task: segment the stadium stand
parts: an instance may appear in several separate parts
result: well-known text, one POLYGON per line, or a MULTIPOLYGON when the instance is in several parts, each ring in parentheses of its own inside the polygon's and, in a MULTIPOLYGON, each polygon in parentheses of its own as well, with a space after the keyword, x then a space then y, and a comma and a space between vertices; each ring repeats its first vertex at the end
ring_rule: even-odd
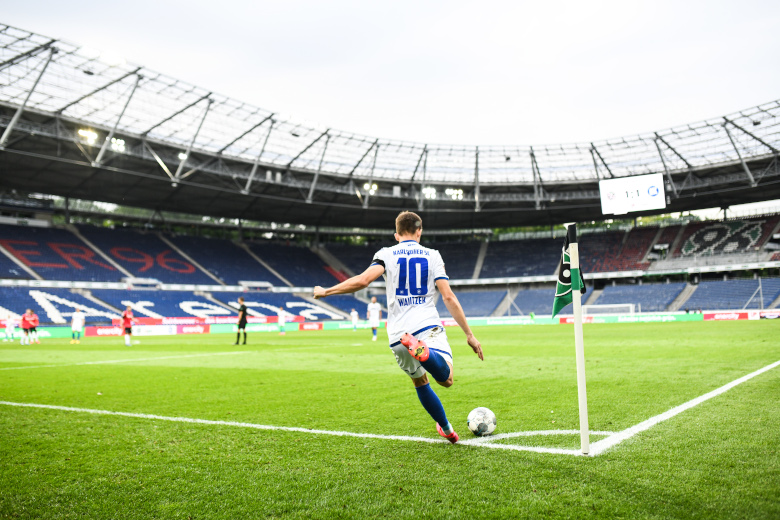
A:
POLYGON ((198 284, 215 285, 216 282, 172 250, 154 234, 144 233, 132 230, 101 228, 90 226, 79 226, 80 232, 97 247, 113 258, 119 264, 137 277, 157 279, 165 283, 184 284, 198 284))
POLYGON ((132 306, 135 317, 183 317, 194 316, 198 317, 225 316, 236 314, 225 308, 192 293, 187 291, 126 290, 118 290, 103 289, 91 291, 93 296, 106 303, 120 310, 124 310, 127 305, 132 306))
POLYGON ((605 260, 604 265, 606 271, 617 271, 646 270, 649 266, 651 262, 642 262, 649 250, 658 231, 658 227, 650 227, 646 228, 634 228, 630 230, 619 256, 615 261, 605 260))
MULTIPOLYGON (((342 317, 325 308, 311 303, 294 295, 282 293, 252 292, 215 292, 211 296, 232 307, 237 309, 237 298, 243 296, 250 315, 261 316, 274 316, 279 314, 280 310, 284 310, 289 314, 302 316, 308 320, 342 319, 342 317)), ((333 304, 328 297, 327 304, 333 304)))
POLYGON ((780 261, 780 252, 777 252, 773 254, 770 260, 773 261, 780 261))
POLYGON ((0 292, 0 306, 20 315, 29 307, 38 314, 41 324, 56 324, 61 325, 70 323, 71 316, 77 307, 84 311, 87 324, 98 322, 103 323, 110 322, 112 318, 118 317, 117 313, 67 289, 52 288, 5 287, 0 292))
POLYGON ((0 278, 7 279, 31 279, 30 275, 3 254, 0 254, 0 278))
MULTIPOLYGON (((472 291, 466 292, 456 291, 455 293, 467 317, 475 317, 490 316, 495 310, 506 295, 507 290, 491 290, 487 291, 472 291)), ((441 317, 452 317, 444 304, 443 300, 440 297, 436 307, 441 317)))
POLYGON ((326 265, 319 257, 306 247, 276 243, 248 242, 250 249, 295 286, 300 287, 312 287, 316 285, 328 286, 338 282, 337 278, 326 269, 326 265))
POLYGON ((690 223, 685 229, 681 240, 674 252, 674 257, 707 254, 722 254, 751 252, 762 246, 770 237, 772 231, 778 223, 779 216, 771 216, 746 219, 727 220, 720 222, 713 222, 707 221, 690 223))
MULTIPOLYGON (((514 300, 514 304, 507 312, 507 314, 517 314, 518 309, 524 314, 529 314, 532 312, 539 315, 550 315, 552 312, 553 303, 555 295, 555 288, 551 287, 546 289, 534 289, 520 290, 514 300)), ((586 302, 593 289, 590 285, 586 284, 586 293, 582 295, 582 302, 586 302)), ((561 314, 571 314, 571 307, 566 307, 561 314)))
POLYGON ((238 281, 264 281, 276 286, 285 285, 281 280, 250 256, 246 251, 229 240, 178 235, 169 237, 170 241, 211 273, 228 285, 238 285, 238 281))
MULTIPOLYGON (((4 225, 0 225, 0 244, 18 259, 45 279, 71 281, 99 281, 112 282, 119 281, 122 275, 113 267, 69 231, 61 229, 4 225)), ((30 277, 15 265, 12 269, 19 271, 17 278, 28 278, 30 277)), ((10 261, 3 255, 3 261, 10 261)))
POLYGON ((326 249, 355 274, 359 274, 369 267, 373 258, 375 253, 384 246, 362 245, 353 245, 342 243, 334 243, 325 244, 326 249))
POLYGON ((656 245, 666 245, 671 248, 679 232, 680 232, 681 226, 677 225, 669 226, 663 228, 661 234, 656 242, 656 245))
POLYGON ((584 273, 604 272, 620 270, 621 261, 619 258, 625 235, 625 231, 609 231, 601 233, 593 233, 583 234, 579 239, 580 264, 584 273))
POLYGON ((680 293, 685 287, 687 283, 681 283, 658 284, 626 285, 606 286, 594 303, 600 305, 632 303, 637 305, 636 312, 664 312, 668 306, 680 293))
POLYGON ((480 249, 480 242, 467 242, 465 243, 441 243, 433 244, 429 246, 439 251, 445 263, 445 267, 448 277, 453 280, 464 279, 471 279, 473 275, 480 249))
POLYGON ((492 278, 549 275, 554 274, 560 261, 562 239, 535 239, 504 241, 494 241, 489 243, 480 275, 480 278, 492 278))
MULTIPOLYGON (((682 306, 686 309, 718 310, 755 309, 760 308, 760 300, 756 292, 759 287, 759 280, 726 280, 724 281, 704 281, 699 284, 695 292, 682 306)), ((762 286, 764 305, 767 306, 780 295, 780 278, 765 278, 761 280, 762 286)))

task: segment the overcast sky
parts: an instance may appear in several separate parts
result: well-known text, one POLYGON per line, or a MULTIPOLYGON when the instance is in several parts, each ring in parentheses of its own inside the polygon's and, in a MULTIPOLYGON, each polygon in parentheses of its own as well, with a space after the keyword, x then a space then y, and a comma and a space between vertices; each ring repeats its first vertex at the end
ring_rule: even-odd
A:
POLYGON ((231 97, 302 120, 372 136, 435 143, 472 144, 536 144, 594 140, 659 129, 721 115, 780 98, 780 1, 727 1, 501 2, 396 0, 389 2, 338 0, 219 1, 143 0, 116 2, 4 1, 0 22, 120 55, 130 61, 231 97))

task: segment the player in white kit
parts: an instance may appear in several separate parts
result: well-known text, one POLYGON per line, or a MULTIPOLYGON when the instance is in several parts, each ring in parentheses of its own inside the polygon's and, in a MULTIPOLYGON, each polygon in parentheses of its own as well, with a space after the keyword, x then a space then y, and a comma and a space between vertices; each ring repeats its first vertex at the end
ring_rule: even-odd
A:
POLYGON ((81 333, 85 323, 85 316, 83 312, 78 308, 77 308, 72 316, 72 337, 71 344, 79 344, 80 342, 81 333))
POLYGON ((436 422, 437 432, 454 444, 460 439, 447 419, 440 400, 431 388, 427 376, 428 372, 441 386, 450 387, 453 383, 453 361, 452 352, 434 302, 434 297, 437 287, 445 305, 466 336, 467 343, 482 360, 483 355, 480 343, 473 335, 461 306, 451 289, 441 256, 438 251, 421 246, 422 219, 414 212, 402 212, 396 219, 396 239, 399 243, 392 247, 384 248, 375 254, 372 264, 365 272, 330 288, 314 287, 314 298, 321 298, 337 294, 353 293, 365 288, 380 276, 384 275, 386 282, 388 316, 387 329, 390 345, 400 367, 410 376, 422 405, 436 422))
POLYGON ((17 320, 11 315, 7 315, 5 319, 5 336, 3 340, 4 342, 9 341, 14 341, 15 328, 17 324, 17 320))
POLYGON ((367 307, 367 318, 373 334, 372 341, 377 341, 377 331, 380 326, 381 317, 382 311, 382 307, 377 301, 377 297, 372 297, 371 302, 367 307))
POLYGON ((352 322, 353 328, 353 332, 357 331, 357 327, 359 319, 359 315, 357 311, 353 308, 350 313, 350 315, 352 322))

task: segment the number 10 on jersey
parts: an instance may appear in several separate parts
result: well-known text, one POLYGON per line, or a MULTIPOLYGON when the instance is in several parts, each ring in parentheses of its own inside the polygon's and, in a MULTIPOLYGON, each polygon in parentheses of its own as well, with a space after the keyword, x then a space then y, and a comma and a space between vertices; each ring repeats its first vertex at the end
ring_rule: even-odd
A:
POLYGON ((407 296, 412 295, 419 296, 427 293, 428 281, 428 259, 416 257, 412 258, 398 257, 399 273, 398 286, 396 289, 396 295, 401 296, 407 296))

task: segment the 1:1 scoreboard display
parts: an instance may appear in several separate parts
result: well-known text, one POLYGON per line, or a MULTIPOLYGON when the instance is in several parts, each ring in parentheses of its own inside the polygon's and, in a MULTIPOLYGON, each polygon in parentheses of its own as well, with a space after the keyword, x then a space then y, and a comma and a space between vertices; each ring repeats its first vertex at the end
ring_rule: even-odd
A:
POLYGON ((664 188, 663 175, 659 173, 637 176, 632 176, 598 181, 603 215, 612 214, 617 215, 640 211, 662 209, 666 207, 666 198, 664 188))

